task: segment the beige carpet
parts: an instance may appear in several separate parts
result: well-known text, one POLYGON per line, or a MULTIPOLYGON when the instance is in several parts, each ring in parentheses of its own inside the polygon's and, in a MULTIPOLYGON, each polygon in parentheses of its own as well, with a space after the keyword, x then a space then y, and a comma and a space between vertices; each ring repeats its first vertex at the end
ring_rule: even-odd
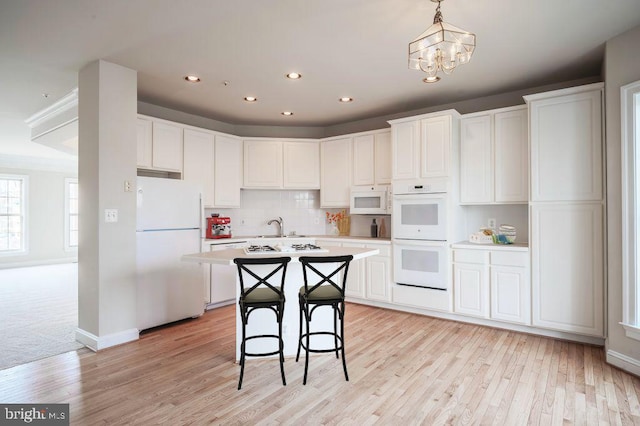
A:
POLYGON ((0 270, 0 370, 62 353, 77 350, 84 346, 75 341, 75 331, 77 327, 77 263, 0 270))

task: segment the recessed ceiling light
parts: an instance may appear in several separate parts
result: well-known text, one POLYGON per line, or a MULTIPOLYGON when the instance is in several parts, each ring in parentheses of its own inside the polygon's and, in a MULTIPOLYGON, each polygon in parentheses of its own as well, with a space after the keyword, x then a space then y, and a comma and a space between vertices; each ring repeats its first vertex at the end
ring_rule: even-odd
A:
POLYGON ((286 74, 286 77, 290 79, 299 79, 303 76, 299 73, 295 72, 291 72, 291 73, 286 74))
POLYGON ((244 97, 244 100, 248 102, 256 102, 257 100, 257 98, 252 96, 248 96, 244 97))
POLYGON ((198 76, 194 75, 188 75, 184 77, 185 80, 192 83, 196 83, 201 81, 201 80, 198 76))
POLYGON ((423 82, 426 83, 434 83, 439 81, 440 79, 440 77, 438 76, 434 76, 432 77, 428 77, 423 79, 423 82))
POLYGON ((339 97, 339 102, 345 103, 352 102, 353 100, 353 98, 349 97, 341 97, 340 99, 339 97))
POLYGON ((289 111, 283 111, 281 114, 285 116, 292 116, 293 114, 293 112, 289 111))

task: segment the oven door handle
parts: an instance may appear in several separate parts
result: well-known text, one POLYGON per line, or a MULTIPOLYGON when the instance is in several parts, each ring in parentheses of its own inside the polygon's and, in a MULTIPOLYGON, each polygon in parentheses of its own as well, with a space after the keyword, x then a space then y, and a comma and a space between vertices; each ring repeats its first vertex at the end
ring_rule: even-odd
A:
POLYGON ((393 239, 394 245, 403 246, 409 246, 432 247, 439 247, 446 248, 449 242, 445 241, 425 240, 415 240, 397 239, 393 239))

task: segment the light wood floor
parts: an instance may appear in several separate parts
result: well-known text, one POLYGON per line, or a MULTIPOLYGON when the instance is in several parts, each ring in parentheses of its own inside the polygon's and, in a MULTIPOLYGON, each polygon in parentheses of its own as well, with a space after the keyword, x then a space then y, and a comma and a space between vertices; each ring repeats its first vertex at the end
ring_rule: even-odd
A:
POLYGON ((239 368, 234 362, 234 305, 208 312, 202 318, 145 334, 139 341, 95 353, 84 349, 0 371, 0 403, 70 403, 71 423, 80 425, 119 424, 382 424, 386 425, 429 424, 640 424, 640 379, 604 363, 602 348, 369 307, 349 303, 347 307, 346 339, 349 382, 345 382, 340 362, 331 354, 322 354, 311 358, 308 385, 302 386, 303 363, 288 358, 285 363, 287 386, 282 386, 277 361, 265 359, 248 360, 242 391, 236 391, 239 368))

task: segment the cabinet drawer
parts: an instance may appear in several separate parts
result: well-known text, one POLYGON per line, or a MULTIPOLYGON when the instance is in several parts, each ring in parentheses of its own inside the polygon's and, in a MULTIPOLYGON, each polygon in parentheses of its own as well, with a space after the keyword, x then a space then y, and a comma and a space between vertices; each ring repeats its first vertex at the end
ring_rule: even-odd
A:
POLYGON ((459 263, 469 263, 484 264, 488 263, 489 259, 489 252, 485 250, 453 250, 453 258, 454 262, 459 263))
POLYGON ((526 267, 528 264, 528 252, 520 252, 498 251, 491 251, 491 264, 496 265, 513 266, 526 267))

